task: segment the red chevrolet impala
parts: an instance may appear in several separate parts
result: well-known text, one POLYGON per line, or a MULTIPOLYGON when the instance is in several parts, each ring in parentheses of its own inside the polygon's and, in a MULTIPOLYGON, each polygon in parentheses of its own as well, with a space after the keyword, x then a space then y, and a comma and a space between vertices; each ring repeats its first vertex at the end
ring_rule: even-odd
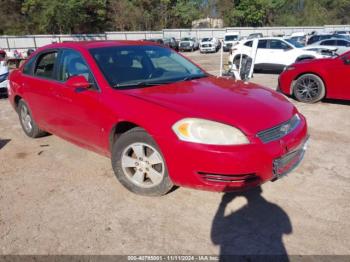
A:
POLYGON ((116 177, 130 191, 145 195, 163 195, 176 185, 216 191, 240 190, 259 185, 265 181, 274 180, 291 171, 303 158, 307 136, 307 127, 305 119, 289 101, 274 91, 252 84, 212 76, 190 61, 172 50, 152 43, 131 41, 102 41, 54 44, 44 47, 35 52, 21 68, 11 72, 9 98, 18 115, 24 131, 29 137, 38 137, 48 132, 88 149, 110 157, 116 177))
POLYGON ((279 89, 285 94, 294 96, 299 101, 307 103, 315 103, 325 98, 350 100, 350 51, 340 56, 332 58, 311 60, 305 60, 295 64, 288 66, 280 76, 279 81, 279 89))

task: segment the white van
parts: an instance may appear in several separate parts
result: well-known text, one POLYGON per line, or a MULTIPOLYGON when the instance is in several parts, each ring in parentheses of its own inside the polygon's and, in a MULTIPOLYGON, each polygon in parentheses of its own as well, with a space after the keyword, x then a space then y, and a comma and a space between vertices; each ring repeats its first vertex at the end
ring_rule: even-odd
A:
POLYGON ((229 32, 231 33, 226 33, 224 37, 223 48, 223 49, 225 52, 229 51, 234 44, 236 44, 239 40, 240 34, 237 32, 229 32))

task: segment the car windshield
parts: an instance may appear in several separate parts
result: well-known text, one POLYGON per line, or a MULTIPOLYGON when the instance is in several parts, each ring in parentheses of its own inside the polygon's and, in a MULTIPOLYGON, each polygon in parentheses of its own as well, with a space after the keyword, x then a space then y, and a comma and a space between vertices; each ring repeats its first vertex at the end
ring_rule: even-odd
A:
POLYGON ((234 41, 238 40, 238 36, 236 35, 226 35, 225 37, 225 41, 234 41))
POLYGON ((212 41, 212 38, 204 38, 203 37, 202 42, 207 42, 212 41))
POLYGON ((303 45, 297 41, 293 39, 286 39, 286 41, 294 46, 294 47, 298 48, 302 48, 305 46, 303 45))
POLYGON ((183 37, 185 38, 181 38, 181 41, 191 41, 194 39, 187 37, 183 37))
POLYGON ((100 69, 111 86, 115 88, 131 88, 167 84, 180 81, 184 81, 208 76, 207 74, 198 67, 180 55, 170 49, 157 46, 145 46, 116 46, 90 49, 90 52, 94 58, 100 69))

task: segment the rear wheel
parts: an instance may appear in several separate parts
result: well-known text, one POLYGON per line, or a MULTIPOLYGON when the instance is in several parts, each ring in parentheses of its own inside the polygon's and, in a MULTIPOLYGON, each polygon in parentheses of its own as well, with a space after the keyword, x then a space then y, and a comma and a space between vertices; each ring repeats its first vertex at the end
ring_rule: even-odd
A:
POLYGON ((28 106, 25 102, 24 100, 20 100, 18 104, 18 112, 21 125, 24 132, 28 137, 34 138, 41 137, 47 134, 46 132, 40 129, 36 123, 33 118, 30 110, 28 106))
POLYGON ((134 128, 120 136, 114 145, 112 151, 112 164, 114 172, 118 180, 130 191, 140 195, 157 196, 163 195, 170 191, 173 185, 169 177, 165 161, 158 146, 149 134, 144 130, 140 128, 134 128))
POLYGON ((325 86, 323 81, 319 76, 312 74, 306 74, 301 76, 294 82, 293 87, 293 93, 296 99, 301 102, 308 103, 315 103, 319 101, 324 98, 325 94, 325 86))

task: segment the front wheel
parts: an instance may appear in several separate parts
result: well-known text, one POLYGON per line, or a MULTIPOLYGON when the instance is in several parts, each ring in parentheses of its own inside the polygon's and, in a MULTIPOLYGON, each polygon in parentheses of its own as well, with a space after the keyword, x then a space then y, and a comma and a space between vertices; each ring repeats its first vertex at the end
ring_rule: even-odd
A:
POLYGON ((324 98, 325 94, 325 86, 323 81, 319 76, 312 74, 306 74, 301 76, 294 82, 293 87, 293 93, 296 99, 301 102, 308 103, 315 103, 319 101, 324 98))
POLYGON ((138 128, 134 128, 129 131, 121 135, 113 146, 112 153, 112 164, 114 172, 117 178, 121 183, 125 187, 130 191, 140 195, 155 196, 160 196, 169 192, 173 186, 169 176, 164 158, 158 146, 149 134, 144 129, 138 128))

